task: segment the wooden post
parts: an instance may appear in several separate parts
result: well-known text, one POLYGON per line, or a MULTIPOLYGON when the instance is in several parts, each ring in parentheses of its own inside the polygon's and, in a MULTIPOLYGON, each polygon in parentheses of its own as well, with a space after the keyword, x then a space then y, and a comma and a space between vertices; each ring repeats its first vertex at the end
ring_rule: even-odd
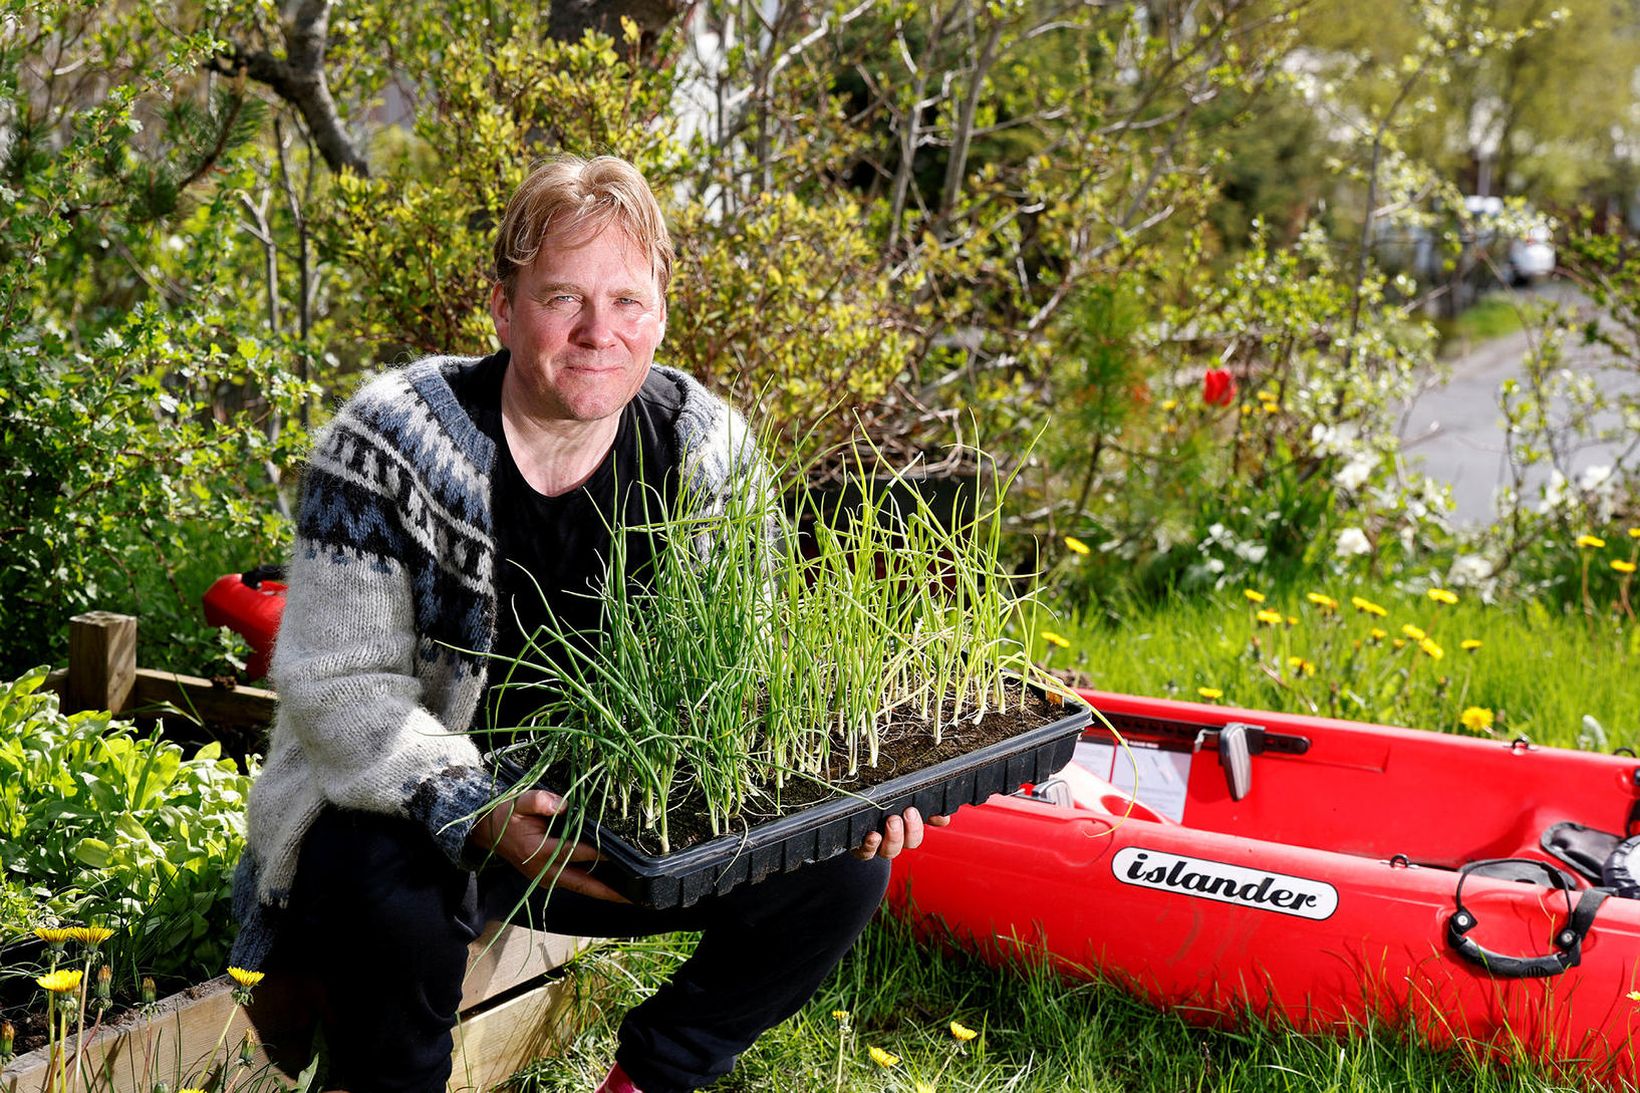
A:
POLYGON ((129 702, 136 675, 136 644, 137 622, 136 617, 103 611, 93 611, 70 618, 69 671, 64 697, 65 713, 93 709, 119 713, 129 702))

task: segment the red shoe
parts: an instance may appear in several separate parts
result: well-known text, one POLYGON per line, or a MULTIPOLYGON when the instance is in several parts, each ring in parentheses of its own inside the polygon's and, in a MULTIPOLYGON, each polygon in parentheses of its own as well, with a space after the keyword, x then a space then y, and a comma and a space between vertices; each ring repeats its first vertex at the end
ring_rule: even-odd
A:
POLYGON ((613 1066, 605 1080, 594 1093, 642 1093, 641 1089, 635 1085, 617 1061, 613 1066))

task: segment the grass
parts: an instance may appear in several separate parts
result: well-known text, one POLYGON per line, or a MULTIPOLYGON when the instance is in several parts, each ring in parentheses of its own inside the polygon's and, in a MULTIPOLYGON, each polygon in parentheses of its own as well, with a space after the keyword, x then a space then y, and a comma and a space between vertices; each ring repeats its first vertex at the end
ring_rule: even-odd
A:
POLYGON ((1488 293, 1453 319, 1437 321, 1443 352, 1455 352, 1466 351, 1470 344, 1502 337, 1522 329, 1524 325, 1521 310, 1524 301, 1513 290, 1488 293))
MULTIPOLYGON (((710 1088, 723 1093, 789 1093, 794 1090, 915 1093, 919 1090, 1027 1093, 1178 1093, 1197 1090, 1365 1093, 1422 1090, 1450 1093, 1539 1093, 1586 1088, 1530 1067, 1481 1064, 1451 1051, 1436 1051, 1382 1025, 1364 1024, 1346 1038, 1305 1037, 1287 1028, 1252 1022, 1225 1029, 1204 1028, 1155 1010, 1110 984, 1065 981, 1044 969, 1023 964, 997 969, 966 955, 919 942, 906 926, 885 916, 872 925, 812 1002, 793 1019, 768 1033, 742 1057, 734 1073, 710 1088), (867 1052, 875 1046, 900 1058, 892 1069, 875 1064, 867 1052), (980 1033, 960 1044, 948 1028, 954 1020, 980 1033)), ((590 1025, 565 1056, 542 1061, 519 1078, 520 1093, 566 1093, 595 1087, 614 1054, 619 1014, 645 997, 687 953, 687 939, 671 937, 596 950, 574 972, 588 988, 590 1025)))
MULTIPOLYGON (((1531 1093, 1590 1088, 1583 1076, 1559 1076, 1529 1063, 1506 1065, 1433 1048, 1405 1030, 1366 1021, 1341 1038, 1305 1036, 1284 1025, 1253 1020, 1218 1029, 1194 1026, 1103 983, 1068 981, 1026 963, 995 969, 970 956, 924 943, 884 913, 803 1012, 763 1037, 715 1089, 721 1091, 1053 1091, 1433 1091, 1531 1093), (952 1020, 981 1032, 961 1045, 948 1030, 952 1020), (870 1060, 872 1046, 901 1060, 888 1070, 870 1060)), ((1046 623, 1071 643, 1066 649, 1038 635, 1037 653, 1052 668, 1076 670, 1098 688, 1203 701, 1198 688, 1221 691, 1225 703, 1513 738, 1516 734, 1559 746, 1635 746, 1640 718, 1640 691, 1631 684, 1640 649, 1640 627, 1527 605, 1493 606, 1464 594, 1453 604, 1382 586, 1265 590, 1262 604, 1231 588, 1212 600, 1180 601, 1152 611, 1046 623), (1491 713, 1490 728, 1464 729, 1461 714, 1472 707, 1491 713), (1440 657, 1401 631, 1418 626, 1440 657), (1384 610, 1382 616, 1352 605, 1351 596, 1384 610), (1259 622, 1258 610, 1275 611, 1278 624, 1259 622), (1584 725, 1586 714, 1605 727, 1599 735, 1584 725), (1465 638, 1482 642, 1471 652, 1460 648, 1465 638)), ((600 1079, 614 1053, 619 1017, 664 979, 688 951, 688 938, 672 937, 598 949, 573 972, 587 987, 589 1026, 564 1057, 544 1061, 521 1077, 521 1090, 542 1093, 590 1088, 600 1079)))
POLYGON ((1253 604, 1236 588, 1208 600, 1178 601, 1161 609, 1109 617, 1057 620, 1047 626, 1070 641, 1069 649, 1042 643, 1036 653, 1051 669, 1072 670, 1080 681, 1099 689, 1203 702, 1202 688, 1220 691, 1223 704, 1514 739, 1518 735, 1542 744, 1603 750, 1640 744, 1640 690, 1633 686, 1634 669, 1640 665, 1640 625, 1559 612, 1536 604, 1497 606, 1464 594, 1451 606, 1387 586, 1312 588, 1269 593, 1266 603, 1253 604), (1492 723, 1484 729, 1465 728, 1462 714, 1471 709, 1487 711, 1492 723), (1352 606, 1352 596, 1385 609, 1382 618, 1352 606), (1434 644, 1427 650, 1402 628, 1416 626, 1434 644), (1283 621, 1271 626, 1256 619, 1260 609, 1278 613, 1283 621), (1339 602, 1334 610, 1308 600, 1311 591, 1339 602), (1464 641, 1479 641, 1479 648, 1464 650, 1464 641))

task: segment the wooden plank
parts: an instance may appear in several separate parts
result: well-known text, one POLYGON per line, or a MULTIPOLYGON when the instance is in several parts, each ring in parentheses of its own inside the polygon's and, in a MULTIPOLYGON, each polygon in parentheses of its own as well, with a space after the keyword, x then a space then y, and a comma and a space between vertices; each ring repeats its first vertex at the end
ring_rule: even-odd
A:
MULTIPOLYGON (((480 1088, 470 1083, 480 1080, 486 1085, 503 1080, 531 1060, 560 1045, 567 999, 559 999, 559 984, 546 976, 589 942, 583 939, 496 925, 471 946, 463 992, 463 1019, 457 1030, 452 1089, 480 1088), (487 1011, 487 1002, 534 980, 538 986, 487 1011)), ((156 1078, 175 1088, 207 1086, 203 1079, 220 1037, 221 1050, 214 1053, 215 1062, 234 1057, 249 1024, 246 1014, 232 1003, 232 980, 222 977, 161 1000, 148 1018, 132 1013, 120 1026, 102 1029, 87 1044, 82 1058, 98 1093, 150 1093, 156 1078)), ((54 1087, 50 1059, 42 1048, 16 1058, 0 1072, 0 1093, 44 1093, 54 1087)), ((252 1066, 269 1065, 259 1046, 252 1066)))
POLYGON ((466 1093, 485 1090, 504 1080, 533 1061, 558 1052, 574 1036, 574 981, 570 979, 549 980, 532 990, 461 1021, 456 1028, 452 1073, 448 1087, 449 1093, 466 1093))
POLYGON ((69 673, 63 703, 66 713, 87 710, 106 710, 117 713, 124 709, 132 692, 136 670, 136 647, 137 619, 132 616, 103 611, 92 611, 71 618, 69 637, 69 673))
POLYGON ((141 708, 169 704, 207 723, 253 728, 264 727, 271 721, 278 697, 272 690, 246 686, 222 687, 200 677, 149 669, 135 669, 132 706, 141 708))
MULTIPOLYGON (((149 1018, 134 1014, 128 1023, 100 1030, 85 1046, 78 1059, 92 1080, 89 1087, 110 1093, 149 1093, 155 1080, 164 1080, 174 1088, 205 1086, 204 1075, 226 1058, 235 1058, 249 1022, 244 1012, 233 1003, 231 980, 224 976, 161 1000, 149 1018)), ((0 1072, 0 1088, 7 1093, 41 1093, 54 1087, 51 1061, 43 1048, 19 1057, 0 1072)), ((256 1065, 267 1064, 258 1049, 256 1065)), ((68 1064, 71 1069, 77 1064, 72 1056, 68 1064)))
POLYGON ((555 934, 492 923, 489 929, 469 947, 469 966, 463 984, 462 1012, 466 1012, 530 979, 539 977, 561 966, 590 943, 587 939, 555 934))

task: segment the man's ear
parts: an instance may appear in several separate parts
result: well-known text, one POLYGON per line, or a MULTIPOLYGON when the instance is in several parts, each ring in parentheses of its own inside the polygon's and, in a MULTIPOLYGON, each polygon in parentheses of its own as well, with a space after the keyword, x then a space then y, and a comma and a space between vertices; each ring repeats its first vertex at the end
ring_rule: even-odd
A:
POLYGON ((507 296, 505 283, 499 281, 493 285, 490 300, 490 312, 496 333, 497 339, 504 348, 509 348, 511 303, 507 296))

